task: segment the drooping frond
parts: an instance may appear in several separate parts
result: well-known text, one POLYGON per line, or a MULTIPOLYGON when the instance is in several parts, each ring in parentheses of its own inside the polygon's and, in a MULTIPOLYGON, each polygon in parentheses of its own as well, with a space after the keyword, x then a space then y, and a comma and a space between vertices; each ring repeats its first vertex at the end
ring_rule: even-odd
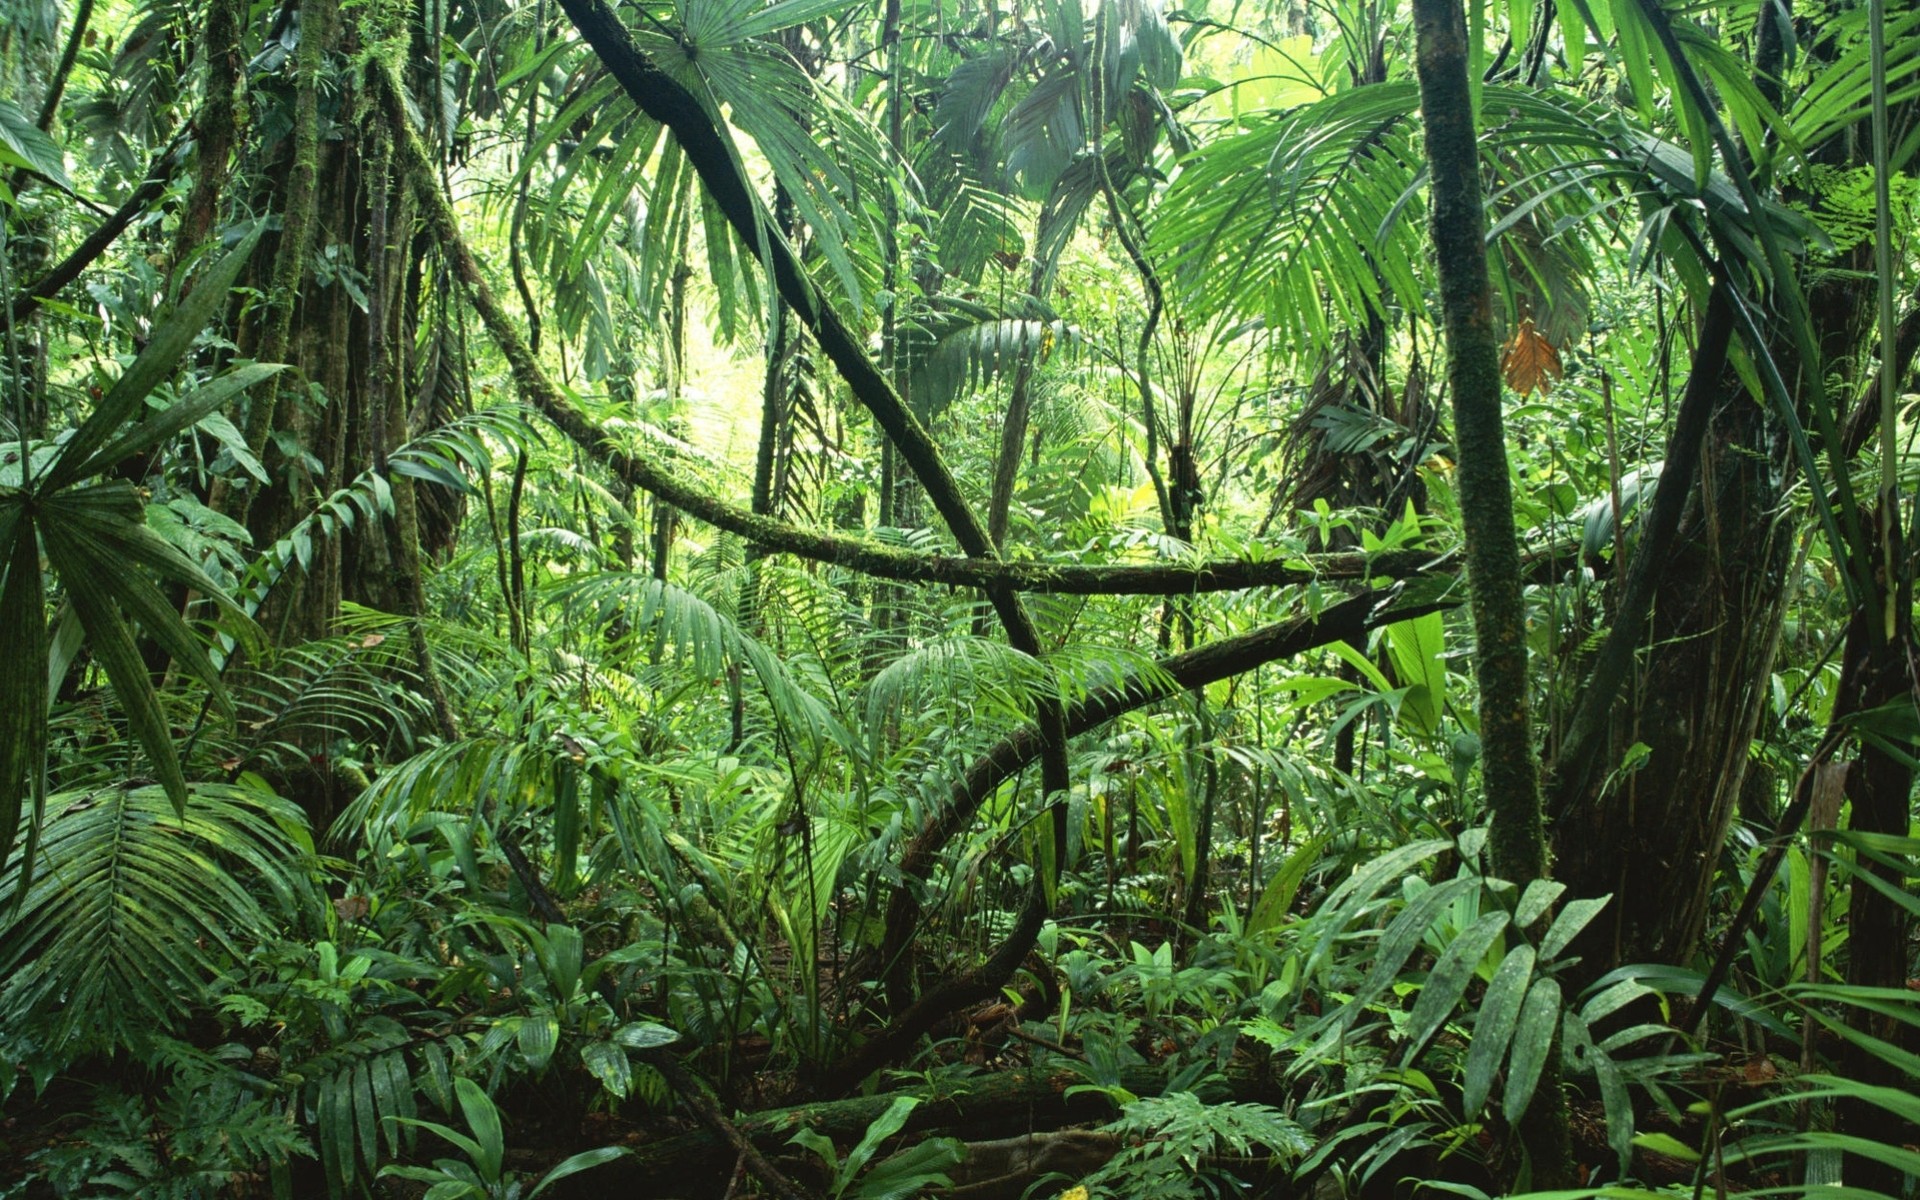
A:
POLYGON ((1001 643, 974 638, 952 638, 935 641, 893 661, 875 676, 866 691, 867 734, 877 754, 892 737, 910 734, 916 738, 927 732, 929 712, 940 711, 962 727, 991 718, 992 724, 1003 725, 1030 719, 1035 694, 1052 689, 1046 665, 1001 643))
POLYGON ((1419 251, 1417 225, 1403 218, 1404 200, 1424 165, 1413 137, 1417 92, 1411 83, 1357 88, 1289 112, 1256 120, 1245 132, 1213 141, 1185 160, 1153 230, 1156 242, 1187 302, 1203 311, 1264 315, 1283 340, 1295 345, 1323 339, 1330 329, 1356 326, 1382 305, 1381 273, 1390 289, 1420 296, 1411 268, 1419 251))
MULTIPOLYGON (((1409 81, 1354 88, 1284 113, 1252 119, 1244 132, 1218 139, 1186 159, 1152 232, 1184 301, 1202 311, 1263 316, 1283 344, 1300 354, 1327 347, 1334 336, 1396 306, 1417 310, 1425 304, 1421 272, 1426 251, 1417 202, 1425 181, 1425 160, 1418 141, 1417 88, 1409 81)), ((1730 181, 1717 171, 1698 177, 1691 154, 1631 124, 1626 115, 1557 93, 1490 84, 1484 91, 1483 155, 1496 180, 1488 199, 1491 240, 1502 249, 1507 293, 1518 307, 1552 295, 1552 281, 1588 259, 1581 239, 1623 225, 1614 214, 1636 200, 1649 201, 1657 212, 1685 216, 1698 210, 1716 234, 1738 248, 1752 246, 1755 223, 1730 181)), ((1809 223, 1779 205, 1761 217, 1803 243, 1813 236, 1809 223)), ((1687 256, 1688 244, 1675 238, 1669 248, 1687 256)))
POLYGON ((1010 376, 1023 360, 1039 368, 1058 353, 1075 349, 1083 342, 1078 330, 1063 321, 961 314, 958 319, 926 331, 932 341, 915 356, 909 391, 920 410, 933 415, 944 411, 963 390, 977 389, 993 378, 1010 376))
POLYGON ((18 894, 21 864, 15 861, 0 878, 0 904, 18 905, 17 914, 0 935, 0 1010, 10 1021, 30 1012, 54 1012, 52 1038, 104 1047, 122 1045, 154 1024, 172 1021, 203 998, 221 965, 309 910, 315 902, 308 879, 312 843, 298 807, 264 790, 216 784, 193 784, 182 816, 159 786, 118 786, 49 796, 37 862, 25 896, 18 894))

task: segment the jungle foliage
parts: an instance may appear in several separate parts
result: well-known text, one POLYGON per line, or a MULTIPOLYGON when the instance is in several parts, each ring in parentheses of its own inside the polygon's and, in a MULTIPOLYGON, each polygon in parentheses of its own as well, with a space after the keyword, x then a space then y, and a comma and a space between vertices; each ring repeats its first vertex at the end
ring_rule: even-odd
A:
POLYGON ((0 0, 0 1196, 674 1196, 907 1197, 1913 1196, 1920 1187, 1915 553, 1920 553, 1920 10, 1884 0, 871 0, 0 0))

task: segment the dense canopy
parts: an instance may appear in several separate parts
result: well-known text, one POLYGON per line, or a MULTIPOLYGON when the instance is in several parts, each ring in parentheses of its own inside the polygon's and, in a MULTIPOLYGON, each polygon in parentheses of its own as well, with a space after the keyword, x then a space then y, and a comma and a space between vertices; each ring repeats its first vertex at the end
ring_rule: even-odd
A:
POLYGON ((928 1197, 1912 1195, 1920 1185, 1916 565, 1920 544, 1920 8, 1885 0, 630 0, 0 0, 0 1195, 186 1197, 928 1197))

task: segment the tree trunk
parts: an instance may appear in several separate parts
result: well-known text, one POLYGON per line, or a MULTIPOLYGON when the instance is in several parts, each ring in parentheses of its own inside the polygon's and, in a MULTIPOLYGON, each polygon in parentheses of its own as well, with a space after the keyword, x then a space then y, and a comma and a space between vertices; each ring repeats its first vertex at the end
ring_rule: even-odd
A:
MULTIPOLYGON (((1466 22, 1461 0, 1415 0, 1417 67, 1431 176, 1432 229, 1447 344, 1466 563, 1475 636, 1474 656, 1491 863, 1495 874, 1522 886, 1546 874, 1540 793, 1532 740, 1522 581, 1504 433, 1498 336, 1493 323, 1473 102, 1469 85, 1466 22)), ((1565 1102, 1556 1071, 1550 1065, 1517 1129, 1535 1188, 1561 1188, 1574 1183, 1565 1102)))
POLYGON ((1706 924, 1714 867, 1742 788, 1752 734, 1768 700, 1767 684, 1787 600, 1784 579, 1795 529, 1777 520, 1781 465, 1773 455, 1772 422, 1729 373, 1722 377, 1696 481, 1675 472, 1659 489, 1693 487, 1673 552, 1658 568, 1658 588, 1645 642, 1660 651, 1641 656, 1625 702, 1616 709, 1602 749, 1588 755, 1585 767, 1555 780, 1555 871, 1575 896, 1614 896, 1580 945, 1582 977, 1593 978, 1626 961, 1688 962, 1706 924), (1626 750, 1636 742, 1650 747, 1642 768, 1622 778, 1612 775, 1626 750))

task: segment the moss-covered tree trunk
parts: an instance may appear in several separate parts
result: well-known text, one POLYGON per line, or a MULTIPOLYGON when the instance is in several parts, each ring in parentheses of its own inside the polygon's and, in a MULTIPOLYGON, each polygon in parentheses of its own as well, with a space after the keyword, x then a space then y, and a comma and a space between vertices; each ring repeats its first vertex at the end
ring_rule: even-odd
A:
MULTIPOLYGON (((1431 228, 1440 283, 1471 610, 1475 634, 1474 658, 1492 870, 1521 885, 1546 875, 1538 774, 1532 739, 1521 574, 1504 432, 1498 334, 1494 325, 1473 105, 1469 80, 1466 24, 1461 0, 1415 0, 1418 75, 1431 176, 1431 228)), ((1517 1130, 1537 1189, 1570 1186, 1572 1179, 1565 1101, 1550 1070, 1517 1130)))
POLYGON ((1492 825, 1489 841, 1495 873, 1521 884, 1546 874, 1537 767, 1532 742, 1521 576, 1504 431, 1499 335, 1494 323, 1473 112, 1466 71, 1467 55, 1464 16, 1458 0, 1416 0, 1418 70, 1431 174, 1432 235, 1439 274, 1467 567, 1474 630, 1485 791, 1492 825))

